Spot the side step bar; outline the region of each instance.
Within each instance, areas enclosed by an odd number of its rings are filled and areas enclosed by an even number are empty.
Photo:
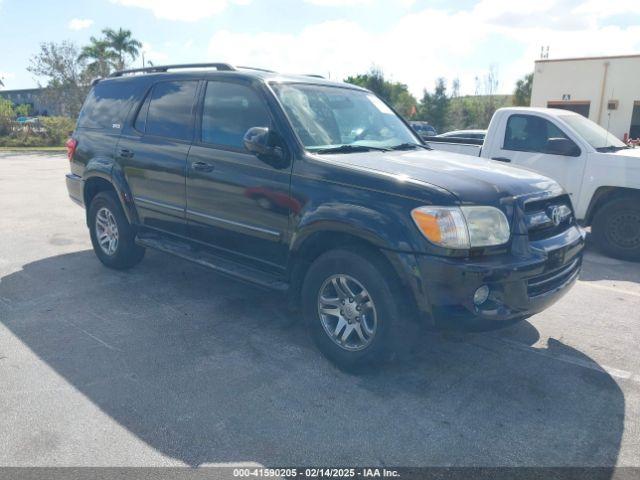
[[[217,272],[264,288],[286,292],[289,287],[288,283],[278,279],[276,276],[238,263],[228,259],[209,253],[203,249],[195,248],[186,243],[150,235],[136,236],[136,243],[141,246],[158,250],[190,261],[211,269]]]

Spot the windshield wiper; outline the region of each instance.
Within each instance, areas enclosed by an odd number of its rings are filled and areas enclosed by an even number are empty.
[[[389,151],[388,148],[379,147],[363,145],[346,144],[338,146],[324,148],[316,150],[313,150],[313,153],[325,154],[330,153],[353,153],[357,152],[378,151]]]
[[[417,148],[422,148],[428,150],[434,150],[430,147],[422,144],[409,142],[405,142],[391,147],[388,147],[392,150],[413,150]]]
[[[597,151],[602,153],[607,152],[613,152],[624,149],[628,149],[632,147],[626,146],[617,146],[611,145],[609,146],[596,148]]]

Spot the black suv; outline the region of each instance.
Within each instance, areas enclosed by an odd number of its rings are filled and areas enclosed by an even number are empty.
[[[540,175],[467,156],[431,151],[389,106],[366,89],[309,76],[286,76],[258,69],[235,68],[227,64],[198,64],[123,71],[95,83],[80,113],[75,132],[67,144],[71,170],[66,179],[71,198],[87,208],[87,222],[96,256],[108,267],[124,270],[140,262],[147,247],[171,253],[244,281],[287,293],[291,307],[299,305],[317,344],[329,358],[345,367],[384,357],[403,323],[420,319],[432,327],[453,326],[492,328],[529,317],[557,301],[575,281],[581,268],[584,233],[576,224],[569,198],[556,182]]]

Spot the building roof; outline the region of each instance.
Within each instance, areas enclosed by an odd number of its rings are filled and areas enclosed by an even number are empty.
[[[46,89],[44,88],[29,88],[27,89],[20,89],[4,90],[0,90],[0,95],[5,94],[13,94],[34,93],[39,93]]]
[[[552,59],[541,59],[535,60],[535,63],[545,63],[558,62],[579,61],[602,60],[617,59],[621,59],[640,58],[640,54],[631,54],[627,55],[605,56],[581,57],[566,58]]]

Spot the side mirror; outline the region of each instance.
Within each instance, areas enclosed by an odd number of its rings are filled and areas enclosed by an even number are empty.
[[[574,142],[567,138],[549,138],[544,153],[567,156],[579,156],[581,153],[580,149]]]
[[[289,163],[282,145],[282,141],[277,133],[266,127],[253,127],[248,130],[244,136],[243,141],[245,148],[250,152],[254,154],[262,161],[276,168],[284,168]]]

